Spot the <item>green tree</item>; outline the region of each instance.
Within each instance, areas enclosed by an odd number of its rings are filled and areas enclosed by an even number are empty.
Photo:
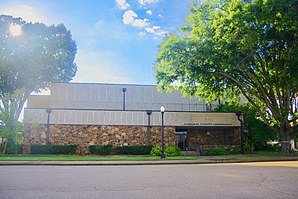
[[[258,115],[256,110],[255,109],[252,105],[248,103],[239,104],[227,103],[226,101],[226,103],[218,105],[214,110],[214,111],[219,112],[239,112],[239,111],[243,114],[244,120],[244,140],[246,151],[250,151],[253,149],[258,151],[261,150],[266,150],[268,147],[267,142],[271,140],[277,140],[278,138],[278,134],[273,130],[266,125],[261,121],[258,119]]]
[[[28,23],[19,18],[14,18],[10,16],[0,15],[0,114],[3,117],[9,113],[10,119],[17,122],[24,104],[30,94],[34,91],[38,91],[49,86],[54,82],[68,82],[76,75],[77,67],[74,61],[77,49],[76,44],[72,37],[71,33],[63,24],[47,26],[41,23]],[[11,129],[10,124],[2,120],[2,123],[9,129]]]
[[[0,128],[1,145],[0,154],[5,154],[7,150],[9,153],[13,153],[17,151],[17,147],[18,133],[20,129],[20,122],[19,122],[13,118],[13,117],[15,113],[15,108],[14,103],[15,103],[14,99],[18,99],[22,95],[22,91],[20,90],[16,90],[13,94],[5,93],[1,99],[3,104],[3,107],[7,107],[9,108],[4,108],[0,107],[0,120],[1,130]]]
[[[161,45],[159,53],[155,63],[156,79],[161,89],[179,89],[186,95],[194,95],[210,102],[219,98],[224,99],[234,100],[242,94],[254,107],[265,124],[279,133],[281,140],[288,142],[291,128],[288,119],[289,114],[294,115],[290,105],[298,87],[298,65],[297,34],[298,22],[297,18],[298,0],[206,0],[203,4],[194,5],[187,19],[187,23],[181,29],[181,35],[169,35]],[[289,145],[282,141],[282,151],[289,152]]]

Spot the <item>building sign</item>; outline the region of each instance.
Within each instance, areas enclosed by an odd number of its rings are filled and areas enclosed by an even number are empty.
[[[231,123],[227,124],[228,123],[184,123],[184,126],[235,126]]]
[[[184,113],[180,113],[176,112],[178,113],[169,113],[167,114],[172,114],[170,118],[168,118],[170,121],[171,125],[176,126],[240,126],[240,122],[239,122],[235,113],[213,113],[207,112],[209,113],[199,112],[196,113],[192,112]]]
[[[186,126],[233,126],[232,122],[227,121],[227,120],[226,116],[228,115],[224,116],[223,115],[219,116],[214,114],[212,115],[196,115],[191,117],[191,122],[185,123],[183,124]]]

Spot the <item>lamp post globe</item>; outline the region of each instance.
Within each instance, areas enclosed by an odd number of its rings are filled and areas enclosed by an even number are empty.
[[[164,106],[161,106],[160,111],[162,114],[163,112],[164,114],[165,110]]]

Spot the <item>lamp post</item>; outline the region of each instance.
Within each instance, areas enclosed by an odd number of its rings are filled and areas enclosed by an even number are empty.
[[[125,96],[126,88],[122,88],[123,96],[123,112],[125,109]]]
[[[147,135],[147,145],[150,146],[151,145],[150,138],[151,138],[150,131],[150,115],[152,114],[152,110],[148,110],[146,111],[148,116],[148,120]]]
[[[50,144],[49,139],[50,130],[49,127],[50,123],[50,119],[51,109],[49,108],[46,109],[47,114],[47,118],[46,133],[46,144]]]
[[[240,112],[236,112],[237,119],[240,121],[241,127],[240,131],[241,135],[240,140],[240,146],[241,154],[245,153],[244,152],[243,147],[243,121],[244,120],[240,119],[240,117],[242,113]]]
[[[161,158],[164,159],[165,159],[165,154],[164,153],[165,149],[164,144],[164,115],[165,109],[162,105],[160,109],[160,110],[162,118],[162,130],[161,128],[162,132],[162,153]]]

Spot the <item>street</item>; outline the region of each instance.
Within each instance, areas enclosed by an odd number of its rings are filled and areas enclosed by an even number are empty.
[[[151,166],[147,165],[141,166],[0,166],[0,199],[49,199],[56,198],[60,199],[103,198],[125,198],[129,199],[134,198],[181,198],[185,199],[190,198],[223,198],[268,199],[298,199],[298,161],[287,162],[226,164],[186,165],[167,165]]]

